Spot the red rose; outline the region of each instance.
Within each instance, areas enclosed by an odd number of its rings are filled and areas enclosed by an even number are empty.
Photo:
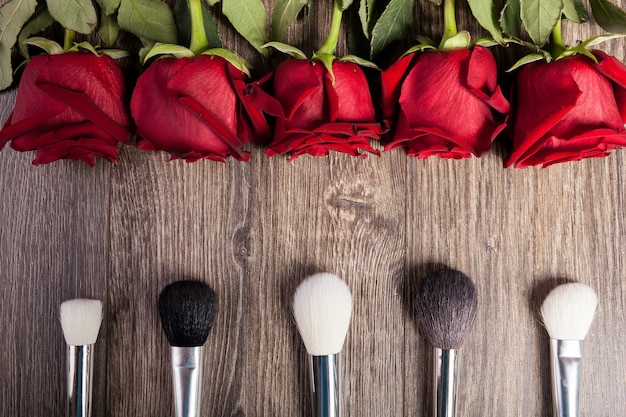
[[[626,67],[622,63],[600,51],[593,51],[599,62],[595,63],[588,57],[577,55],[549,63],[537,62],[524,65],[516,77],[516,113],[513,134],[513,151],[504,163],[506,167],[513,165],[519,168],[536,165],[548,166],[556,163],[592,157],[605,157],[611,150],[626,146],[626,131],[623,126],[626,121]]]
[[[378,139],[381,132],[380,124],[376,122],[376,116],[368,84],[364,74],[360,67],[354,63],[333,61],[334,85],[331,75],[322,63],[305,60],[289,59],[280,64],[274,75],[274,96],[282,106],[284,116],[277,117],[273,141],[268,147],[267,156],[291,152],[291,160],[305,154],[316,156],[328,155],[330,150],[366,157],[359,150],[380,154],[369,143],[369,139]]]
[[[407,154],[421,158],[437,155],[442,158],[465,158],[474,155],[479,156],[488,151],[493,140],[504,127],[510,106],[498,87],[496,63],[491,53],[483,47],[475,47],[471,50],[464,49],[451,51],[414,53],[403,57],[382,74],[382,102],[383,118],[388,126],[395,126],[392,139],[385,145],[385,151],[405,146]]]
[[[247,84],[245,74],[221,57],[202,55],[194,58],[171,59],[167,58],[157,60],[140,76],[132,96],[131,109],[141,139],[138,144],[140,149],[166,151],[175,159],[184,159],[191,162],[201,159],[223,161],[231,155],[238,160],[248,161],[249,155],[241,149],[250,140],[260,143],[269,137],[270,128],[260,108],[276,106],[271,97],[262,91],[259,83]]]
[[[35,165],[48,163],[61,159],[82,160],[93,166],[95,156],[111,161],[118,160],[117,143],[126,141],[130,135],[128,130],[130,122],[124,104],[124,77],[118,65],[108,55],[98,56],[91,53],[69,53],[56,55],[42,55],[33,57],[26,66],[18,88],[15,106],[11,115],[0,132],[0,148],[10,141],[12,148],[18,151],[36,150]]]

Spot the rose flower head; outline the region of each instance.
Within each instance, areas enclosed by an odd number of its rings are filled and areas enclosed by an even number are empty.
[[[315,156],[326,156],[332,150],[355,156],[366,157],[361,151],[379,154],[369,143],[370,139],[378,140],[382,130],[377,120],[368,83],[363,71],[357,64],[333,59],[332,64],[332,74],[324,63],[316,60],[298,59],[288,59],[279,65],[274,74],[273,85],[273,94],[282,107],[282,115],[277,117],[273,139],[266,152],[268,156],[290,153],[290,161],[304,154]]]
[[[626,119],[626,67],[622,63],[600,51],[592,51],[598,62],[580,54],[563,58],[549,63],[542,61],[534,62],[524,65],[517,75],[514,94],[516,107],[513,131],[513,149],[504,166],[525,167],[539,165],[544,167],[561,162],[579,160],[586,158],[607,156],[612,150],[626,146],[626,130],[624,126]]]
[[[111,57],[91,53],[73,52],[54,55],[40,55],[32,57],[24,69],[19,85],[14,109],[0,132],[0,148],[9,142],[12,148],[18,151],[36,150],[34,165],[49,163],[60,159],[81,160],[91,165],[95,164],[95,157],[100,157],[111,162],[118,159],[117,146],[119,142],[126,142],[131,135],[128,129],[130,124],[124,103],[125,91],[122,71]]]
[[[385,144],[385,151],[401,147],[405,148],[408,155],[425,158],[436,155],[442,158],[458,159],[482,155],[490,149],[493,140],[505,128],[510,106],[497,84],[497,68],[492,53],[485,48],[475,45],[472,49],[458,49],[412,53],[403,57],[382,73],[382,111],[385,125],[392,128],[391,137]]]
[[[226,59],[212,55],[201,55],[193,58],[163,58],[155,60],[139,78],[131,100],[131,111],[140,137],[138,147],[145,150],[156,150],[168,152],[173,159],[184,159],[191,162],[201,159],[224,161],[229,155],[238,160],[247,161],[249,156],[242,148],[249,140],[260,143],[268,139],[270,128],[260,107],[274,105],[271,97],[262,91],[259,83],[248,83],[246,74]]]

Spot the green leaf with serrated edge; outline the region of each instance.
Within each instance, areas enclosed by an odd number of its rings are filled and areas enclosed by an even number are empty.
[[[500,17],[500,24],[502,28],[503,32],[512,37],[521,37],[522,28],[521,27],[520,4],[520,0],[507,0],[504,7],[501,12]]]
[[[105,46],[109,48],[114,46],[116,42],[119,37],[120,32],[120,28],[115,15],[107,15],[102,11],[100,22],[98,29],[98,33],[102,40]]]
[[[262,45],[263,48],[271,47],[294,58],[299,59],[307,59],[307,56],[299,49],[291,45],[279,42],[273,41]]]
[[[563,5],[563,0],[520,0],[521,19],[531,39],[536,45],[541,46],[547,42],[548,38],[556,24],[561,17]]]
[[[11,63],[11,52],[9,48],[4,45],[5,44],[0,43],[0,90],[3,90],[7,88],[12,84],[13,78]]]
[[[64,53],[63,48],[56,42],[46,38],[40,37],[33,37],[26,40],[25,41],[26,44],[34,46],[44,50],[48,55],[55,55]]]
[[[358,12],[357,12],[362,30],[363,35],[368,39],[370,38],[370,20],[371,12],[370,14],[371,4],[372,0],[360,0],[359,5]]]
[[[467,49],[471,42],[471,37],[468,31],[460,31],[455,35],[447,39],[442,46],[442,50],[446,51],[462,49]]]
[[[193,52],[187,48],[179,45],[172,44],[168,44],[156,43],[151,49],[145,56],[142,62],[144,63],[150,59],[157,56],[171,56],[177,58],[190,58],[195,57]]]
[[[178,43],[182,45],[190,45],[191,35],[191,17],[188,6],[187,0],[177,0],[174,9],[174,14],[177,27],[177,33]],[[217,48],[223,46],[214,18],[207,8],[204,2],[202,4],[202,13],[205,32],[209,46],[209,48]]]
[[[89,34],[97,23],[97,14],[94,6],[91,0],[46,0],[50,15],[65,28],[71,30],[84,34]]]
[[[202,55],[217,56],[223,58],[245,74],[249,76],[251,75],[250,70],[251,66],[244,58],[233,52],[229,50],[222,48],[213,48],[203,52]]]
[[[593,37],[586,40],[579,45],[585,48],[589,48],[610,40],[626,37],[626,34],[622,33],[617,34],[605,34]]]
[[[370,56],[374,57],[377,55],[393,42],[404,39],[410,32],[412,26],[413,10],[414,0],[391,0],[376,23],[372,31],[371,38]]]
[[[269,51],[261,47],[268,42],[266,23],[266,10],[261,0],[222,0],[222,11],[231,23],[237,32],[241,35],[258,51],[266,57]]]
[[[284,38],[288,27],[296,18],[304,6],[306,6],[309,0],[277,0],[272,13],[271,39],[275,41],[282,41]]]
[[[176,43],[176,25],[174,21],[173,15],[168,5],[158,0],[122,0],[118,12],[118,22],[121,28],[138,36],[143,39],[148,39],[164,43]]]
[[[539,53],[534,53],[525,56],[519,60],[510,68],[505,71],[508,72],[512,72],[518,68],[524,65],[534,62],[544,60],[550,62],[551,58],[549,54]]]
[[[104,14],[108,16],[112,15],[116,12],[120,5],[120,0],[96,0],[97,4],[99,5],[101,10]]]
[[[24,42],[27,38],[44,30],[53,24],[54,20],[50,15],[45,7],[38,7],[35,13],[28,23],[23,28],[20,32],[17,41],[17,45],[20,53],[24,58],[29,59],[30,57],[27,46]]]
[[[339,61],[344,62],[350,62],[358,65],[362,67],[365,67],[375,69],[380,71],[381,69],[374,63],[368,60],[358,57],[359,56],[349,54],[339,58]]]
[[[614,5],[607,0],[590,0],[591,7],[593,16],[598,24],[605,30],[608,32],[617,33],[621,33],[626,32],[626,13],[620,8]]]
[[[5,48],[10,51],[15,44],[21,29],[35,12],[37,3],[36,0],[12,0],[0,7],[0,45],[4,45]]]
[[[581,23],[588,20],[589,16],[581,0],[564,0],[563,13],[566,18],[577,23]]]
[[[495,0],[467,0],[473,15],[480,25],[491,34],[491,35],[497,42],[502,43],[502,33],[499,24],[498,17],[500,9],[500,2]]]
[[[358,9],[353,7],[348,12],[347,39],[348,54],[353,54],[358,56],[369,57],[370,49],[369,39],[364,35]]]

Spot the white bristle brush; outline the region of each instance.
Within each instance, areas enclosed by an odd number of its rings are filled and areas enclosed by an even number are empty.
[[[67,417],[89,417],[91,413],[92,383],[94,362],[93,357],[93,347],[96,342],[102,321],[102,301],[93,299],[72,299],[62,303],[60,307],[60,320],[67,346]]]
[[[596,292],[589,286],[578,283],[571,283],[557,286],[548,294],[541,307],[541,316],[550,338],[551,374],[552,378],[553,412],[553,417],[577,417],[579,410],[579,393],[581,364],[583,356],[582,345],[592,323],[598,303]]]
[[[347,334],[352,312],[352,296],[349,288],[345,282],[335,275],[328,273],[319,273],[308,277],[299,285],[295,293],[292,307],[293,315],[309,356],[309,364],[311,373],[313,417],[341,417],[341,372],[340,355]]]

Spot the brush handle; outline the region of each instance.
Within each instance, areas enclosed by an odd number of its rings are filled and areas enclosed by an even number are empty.
[[[553,408],[553,417],[578,417],[579,413],[579,397],[580,375],[583,354],[581,340],[563,340],[551,339],[550,342]]]
[[[69,417],[89,417],[91,414],[93,370],[93,344],[90,345],[68,345],[67,352],[67,400],[66,415]]]
[[[433,417],[454,417],[456,412],[457,349],[448,349],[434,348],[433,373]]]
[[[312,401],[313,417],[341,417],[341,397],[340,393],[341,387],[341,372],[340,353],[335,354],[320,356],[309,355],[309,359],[312,393]]]
[[[181,347],[171,346],[171,359],[173,375],[173,382],[175,413],[176,417],[198,417],[200,414],[202,370],[202,354],[203,350],[202,346],[194,347]]]

